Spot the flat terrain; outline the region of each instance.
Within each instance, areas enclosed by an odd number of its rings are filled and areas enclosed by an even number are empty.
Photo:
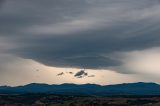
[[[160,106],[160,96],[124,96],[106,97],[88,97],[70,96],[55,95],[47,94],[24,94],[22,95],[0,95],[0,106]]]

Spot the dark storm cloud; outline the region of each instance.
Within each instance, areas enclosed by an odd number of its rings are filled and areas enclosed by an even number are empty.
[[[1,25],[0,30],[2,32],[8,34],[8,33],[13,35],[14,34],[19,35],[17,34],[21,34],[20,31],[20,30],[36,25],[46,25],[52,23],[57,23],[60,21],[65,21],[68,17],[68,19],[74,17],[75,17],[83,11],[85,7],[82,5],[84,0],[82,0],[80,3],[79,0],[66,0],[68,1],[60,0],[45,0],[47,1],[41,0],[33,0],[35,1],[27,0],[14,0],[16,1],[5,0],[4,4],[3,2],[3,7],[5,7],[1,9],[0,20]],[[79,9],[73,9],[75,8],[81,8]]]
[[[60,67],[83,67],[93,69],[107,69],[108,67],[121,65],[121,61],[119,61],[112,57],[112,54],[116,52],[125,51],[141,50],[143,49],[160,46],[160,35],[159,37],[160,29],[160,7],[159,0],[141,0],[137,1],[129,0],[65,0],[17,0],[12,1],[10,0],[6,0],[0,10],[0,35],[9,41],[13,42],[14,48],[9,48],[6,52],[25,58],[29,58],[37,61],[46,65]]]
[[[0,2],[0,6],[3,4],[4,0],[1,0]]]

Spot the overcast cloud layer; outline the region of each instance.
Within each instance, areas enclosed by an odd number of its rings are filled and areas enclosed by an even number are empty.
[[[83,67],[91,69],[105,69],[112,68],[116,71],[120,73],[130,73],[129,69],[134,67],[126,67],[126,62],[130,62],[132,59],[130,57],[138,56],[132,52],[136,51],[142,54],[145,49],[147,53],[154,48],[160,47],[160,0],[0,0],[0,53],[2,54],[7,53],[15,55],[23,58],[32,59],[36,61],[49,66],[62,67],[76,67],[81,68]],[[143,57],[142,60],[145,60],[146,57]],[[160,53],[157,50],[156,53]],[[132,53],[129,56],[128,53]],[[129,57],[130,61],[127,61]]]

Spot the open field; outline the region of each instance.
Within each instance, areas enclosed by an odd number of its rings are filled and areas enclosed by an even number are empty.
[[[22,95],[0,95],[0,106],[160,106],[160,96],[124,96],[106,97],[87,97],[69,96],[56,95],[48,94],[24,94]]]

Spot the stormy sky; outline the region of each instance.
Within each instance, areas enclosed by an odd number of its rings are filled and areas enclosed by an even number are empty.
[[[19,75],[23,78],[26,74],[20,75],[18,73],[27,73],[32,76],[31,70],[35,70],[40,67],[34,64],[39,64],[47,67],[51,67],[54,69],[52,73],[56,73],[55,69],[58,68],[68,69],[72,70],[71,68],[79,69],[84,68],[92,71],[90,72],[105,70],[110,73],[110,71],[116,73],[116,75],[123,75],[127,76],[134,75],[139,75],[143,76],[143,81],[154,81],[159,83],[158,77],[160,74],[160,0],[0,0],[0,77],[3,76],[0,83],[3,84],[7,83],[14,74],[14,78]],[[45,72],[48,73],[47,68],[44,68]],[[136,76],[131,79],[138,79]],[[32,67],[36,69],[30,69]]]

